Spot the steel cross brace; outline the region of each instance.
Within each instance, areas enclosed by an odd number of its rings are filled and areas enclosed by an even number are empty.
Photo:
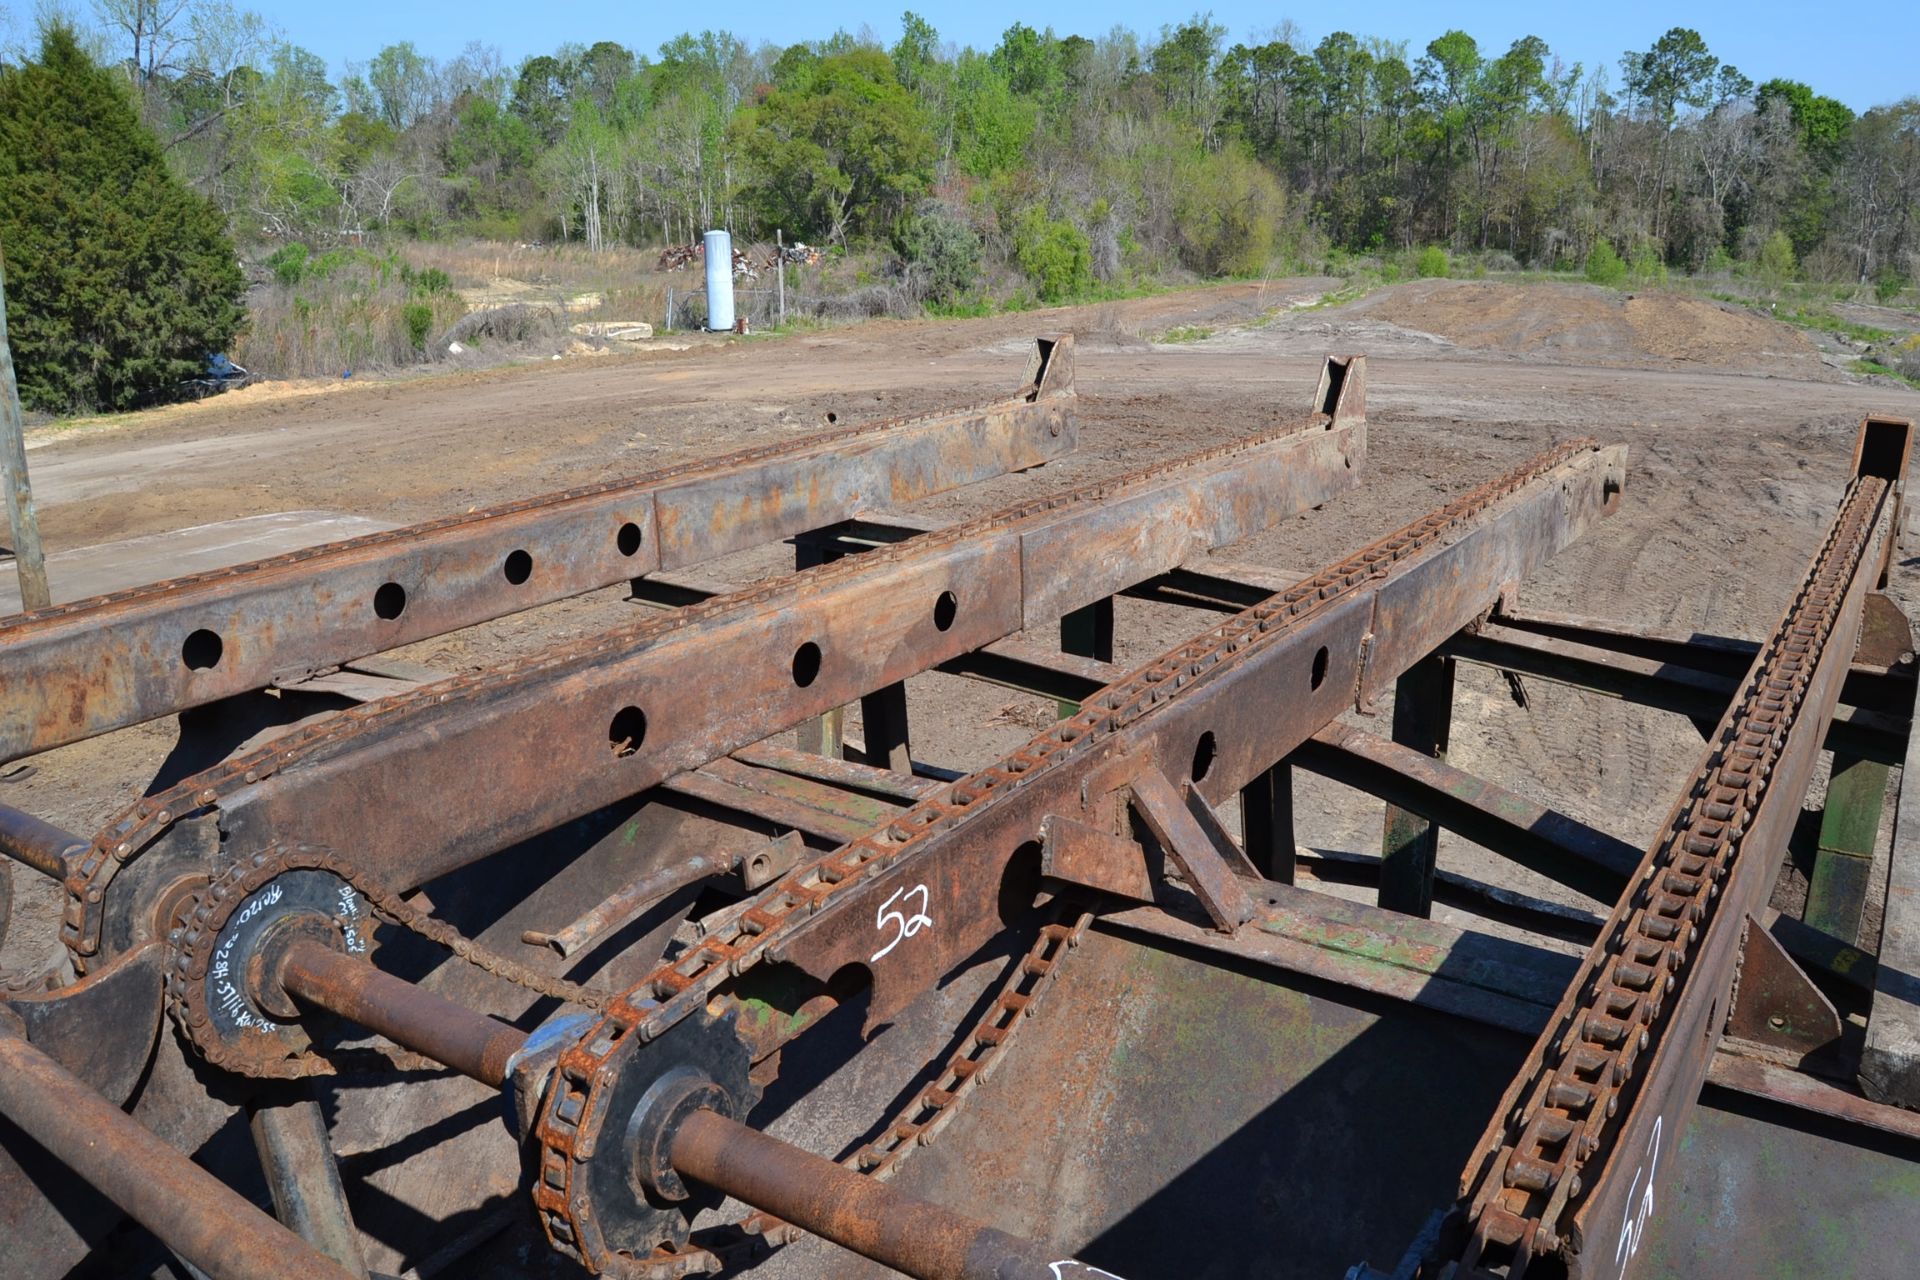
[[[1004,400],[915,418],[864,424],[633,478],[568,491],[59,606],[0,620],[0,762],[276,683],[534,606],[797,534],[876,506],[902,503],[1062,457],[1076,447],[1071,334],[1039,339],[1022,389]]]
[[[382,882],[409,888],[709,762],[794,724],[1098,599],[1193,556],[1324,502],[1354,484],[1365,449],[1365,425],[1343,401],[1266,433],[1112,481],[1035,501],[870,555],[853,557],[475,676],[450,680],[334,716],[150,797],[100,834],[69,884],[77,889],[66,937],[81,957],[99,948],[102,913],[87,894],[186,813],[213,808],[229,851],[255,850],[288,838],[346,851]],[[1343,386],[1357,397],[1365,384],[1357,356]]]

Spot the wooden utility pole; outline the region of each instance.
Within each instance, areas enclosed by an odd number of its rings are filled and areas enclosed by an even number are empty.
[[[784,288],[784,252],[783,229],[776,229],[776,270],[778,309],[778,323],[784,327],[786,316]]]
[[[49,607],[51,600],[30,486],[23,437],[24,423],[6,329],[4,258],[0,260],[0,487],[4,489],[23,612]]]

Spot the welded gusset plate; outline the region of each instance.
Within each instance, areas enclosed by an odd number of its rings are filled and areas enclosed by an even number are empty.
[[[858,425],[697,463],[336,543],[0,620],[0,762],[318,670],[568,596],[735,551],[1062,457],[1075,448],[1070,334],[1042,340],[1028,383],[1013,398],[921,417]]]
[[[241,851],[295,841],[354,851],[355,863],[400,892],[728,753],[1065,611],[1098,600],[1195,554],[1322,503],[1355,484],[1365,452],[1365,427],[1311,414],[1259,434],[1062,494],[1056,494],[472,675],[446,680],[326,718],[141,801],[98,834],[71,876],[64,938],[81,963],[98,951],[113,877],[176,817],[213,805],[229,848]],[[474,788],[476,766],[486,771],[487,786]]]

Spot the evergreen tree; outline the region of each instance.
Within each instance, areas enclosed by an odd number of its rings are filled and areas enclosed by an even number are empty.
[[[220,211],[190,192],[168,171],[158,142],[140,120],[125,90],[82,51],[71,29],[57,23],[45,31],[38,60],[0,71],[0,252],[6,255],[10,334],[23,402],[43,410],[122,409],[159,398],[201,369],[208,354],[225,350],[241,325],[244,281]]]

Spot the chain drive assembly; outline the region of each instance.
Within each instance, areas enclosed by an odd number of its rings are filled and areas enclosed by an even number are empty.
[[[293,1009],[264,994],[267,953],[293,931],[305,931],[351,954],[367,954],[376,916],[434,942],[469,964],[545,996],[593,1009],[602,1007],[607,993],[552,977],[486,949],[408,902],[330,851],[310,846],[269,849],[233,866],[177,909],[169,936],[171,951],[167,973],[167,1006],[187,1039],[215,1066],[251,1077],[292,1078],[332,1074],[367,1055],[319,1054]],[[441,1069],[438,1064],[414,1054],[390,1051],[367,1064],[373,1068]]]
[[[1556,448],[1190,641],[1089,699],[1077,714],[1059,722],[1007,759],[933,794],[877,830],[792,871],[760,893],[748,907],[609,1003],[600,1024],[562,1053],[534,1132],[539,1145],[534,1199],[551,1244],[594,1271],[653,1280],[711,1270],[721,1260],[703,1250],[666,1249],[640,1259],[608,1247],[595,1210],[591,1184],[581,1173],[611,1119],[605,1093],[619,1073],[607,1069],[612,1054],[633,1039],[644,1045],[709,1005],[721,986],[770,955],[786,933],[864,879],[916,850],[925,841],[1051,767],[1079,757],[1229,661],[1278,638],[1403,560],[1439,544],[1464,524],[1534,480],[1596,446],[1580,439]],[[884,1147],[872,1158],[872,1171],[888,1172],[901,1156]],[[1051,976],[1056,951],[1040,961],[1042,976]],[[1044,933],[1036,946],[1050,946],[1058,938]],[[749,1217],[742,1227],[772,1226]]]
[[[1811,571],[1743,688],[1711,755],[1681,794],[1687,798],[1647,859],[1573,982],[1552,1030],[1511,1088],[1469,1167],[1476,1177],[1466,1191],[1466,1272],[1501,1254],[1508,1276],[1522,1276],[1532,1258],[1560,1249],[1565,1235],[1561,1223],[1583,1192],[1582,1170],[1604,1167],[1637,1093],[1636,1073],[1659,1045],[1675,993],[1687,980],[1686,962],[1717,912],[1722,884],[1742,852],[1742,838],[1769,785],[1774,761],[1797,715],[1882,510],[1888,482],[1868,475],[1852,483]]]

